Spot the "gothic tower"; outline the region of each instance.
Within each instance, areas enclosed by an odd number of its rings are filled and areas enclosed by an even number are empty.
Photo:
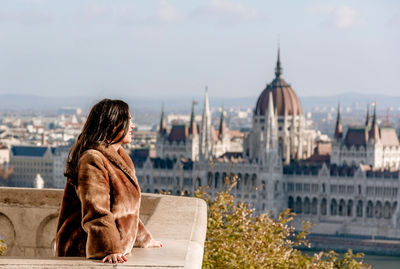
[[[207,87],[206,86],[204,101],[204,103],[202,119],[200,130],[199,151],[199,158],[202,160],[206,159],[210,159],[212,156],[213,147],[212,132],[212,122],[210,108],[209,104],[208,91]]]
[[[260,161],[261,151],[264,139],[265,127],[268,114],[268,104],[272,101],[274,116],[277,123],[277,141],[278,151],[281,155],[283,163],[288,164],[291,160],[304,159],[310,157],[313,152],[315,146],[314,141],[316,134],[309,130],[305,130],[305,120],[303,110],[300,101],[295,92],[291,87],[282,77],[282,67],[280,57],[280,49],[278,48],[277,60],[275,70],[275,77],[271,83],[267,85],[258,98],[253,114],[252,128],[245,142],[244,149],[245,156],[251,160]],[[309,139],[311,136],[313,139]]]

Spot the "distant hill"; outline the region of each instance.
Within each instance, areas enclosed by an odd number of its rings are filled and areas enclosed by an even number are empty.
[[[52,111],[56,111],[62,107],[81,107],[84,111],[89,109],[95,103],[103,97],[80,96],[60,97],[55,97],[31,95],[22,95],[4,94],[0,96],[0,111]],[[339,101],[342,106],[348,106],[354,109],[365,109],[366,105],[374,100],[377,104],[378,110],[384,110],[390,106],[396,109],[400,107],[400,96],[392,96],[382,95],[380,96],[355,93],[344,93],[339,95],[329,96],[313,96],[299,97],[303,107],[306,111],[318,106],[331,106],[336,107]],[[163,98],[155,96],[156,97],[139,97],[135,98],[131,97],[121,98],[129,103],[133,109],[137,109],[143,112],[151,112],[160,111],[163,102],[166,111],[182,112],[186,112],[190,111],[191,104],[193,97],[183,96],[178,96]],[[216,97],[210,96],[210,106],[216,108],[222,105],[226,108],[253,108],[257,101],[258,96],[244,97]],[[203,97],[199,95],[196,99],[198,103],[197,110],[202,110]]]

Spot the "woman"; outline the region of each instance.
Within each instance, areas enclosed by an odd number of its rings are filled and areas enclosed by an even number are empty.
[[[89,258],[102,258],[102,262],[122,262],[127,261],[126,255],[130,253],[133,246],[142,247],[161,247],[161,242],[154,240],[139,218],[139,210],[141,193],[135,173],[133,164],[129,156],[121,146],[132,141],[132,130],[134,126],[131,122],[131,118],[128,105],[124,101],[105,99],[93,106],[82,131],[68,155],[65,175],[67,179],[57,227],[56,244],[57,248],[56,252],[57,256],[85,256]]]

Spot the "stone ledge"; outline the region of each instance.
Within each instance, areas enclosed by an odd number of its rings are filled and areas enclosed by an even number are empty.
[[[141,218],[156,239],[163,241],[163,247],[147,249],[135,248],[125,264],[104,264],[97,260],[88,260],[84,258],[57,258],[42,254],[51,253],[50,247],[42,244],[48,244],[55,235],[54,220],[43,225],[43,220],[47,220],[49,216],[57,216],[63,190],[42,189],[44,190],[9,188],[0,188],[0,217],[7,218],[14,231],[14,240],[11,253],[12,256],[6,256],[0,257],[0,268],[70,268],[74,267],[81,268],[102,268],[106,267],[123,268],[201,268],[207,220],[207,206],[203,200],[195,198],[150,194],[143,194],[141,208]],[[29,198],[36,200],[29,204]],[[24,252],[16,251],[27,248]],[[48,250],[41,253],[41,249]],[[0,233],[2,233],[2,227],[0,227]]]

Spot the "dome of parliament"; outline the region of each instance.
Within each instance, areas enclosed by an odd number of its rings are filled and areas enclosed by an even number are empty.
[[[302,115],[303,113],[302,107],[300,101],[295,92],[287,82],[281,77],[282,71],[280,61],[279,50],[278,52],[278,58],[276,67],[275,72],[276,77],[263,91],[258,98],[254,113],[259,116],[264,115],[268,105],[269,93],[272,92],[274,108],[278,116],[291,115]]]

